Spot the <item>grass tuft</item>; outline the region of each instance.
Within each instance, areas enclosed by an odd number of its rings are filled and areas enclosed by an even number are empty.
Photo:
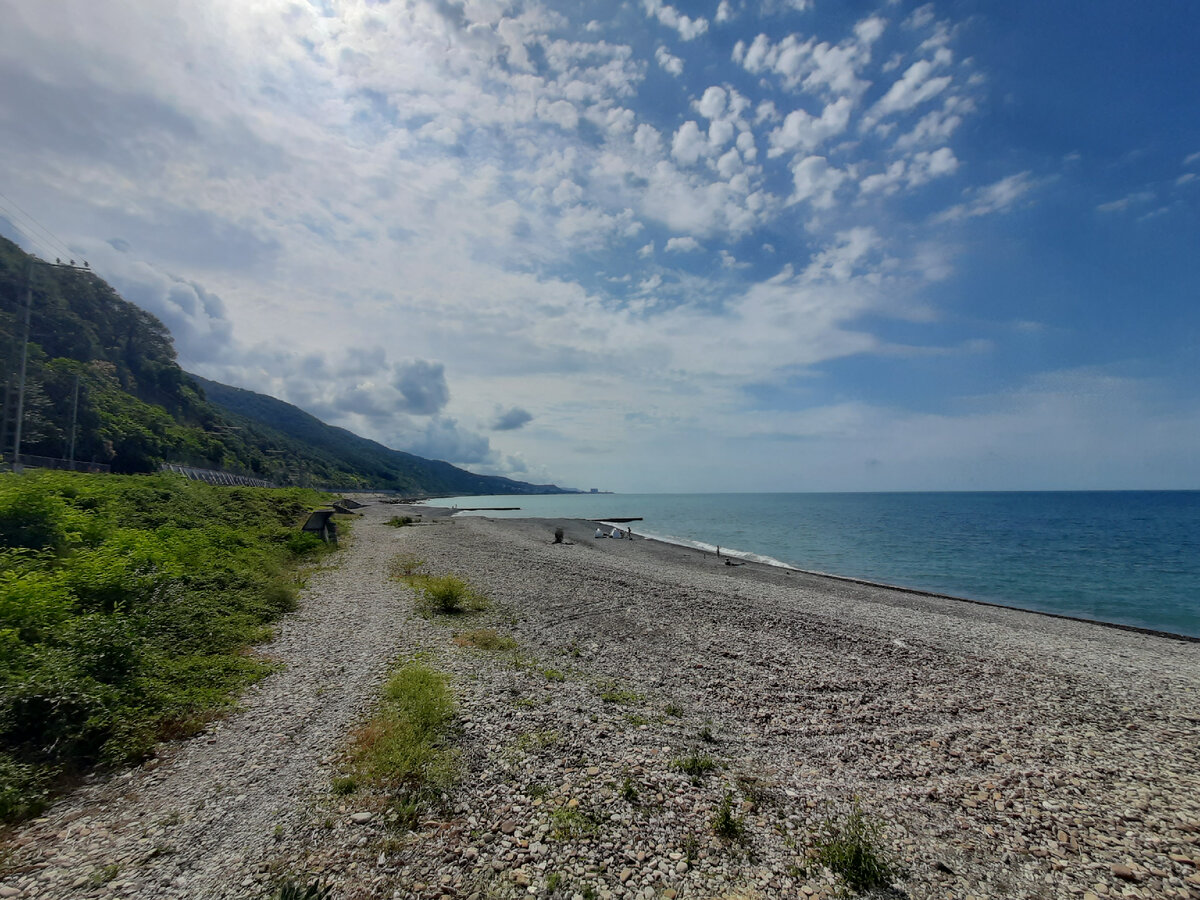
[[[723,840],[740,843],[745,840],[746,834],[744,819],[733,814],[734,800],[732,792],[727,792],[718,807],[711,821],[713,833]]]
[[[856,799],[849,814],[842,820],[826,819],[819,828],[812,842],[810,856],[815,864],[829,868],[851,891],[858,892],[888,887],[896,874],[893,864],[883,849],[883,830],[881,824],[865,815]]]
[[[416,797],[438,792],[448,787],[454,778],[457,754],[445,744],[454,713],[454,703],[445,676],[413,660],[394,672],[385,686],[383,700],[377,713],[354,734],[352,755],[356,769],[361,776]]]
[[[452,575],[411,576],[407,580],[417,593],[418,604],[424,611],[450,615],[484,610],[487,605],[486,599],[475,591],[465,580]]]
[[[473,648],[491,652],[508,652],[516,649],[518,645],[516,640],[493,629],[483,628],[459,633],[453,637],[453,641],[457,646]]]
[[[674,759],[671,764],[672,768],[691,777],[694,783],[698,783],[700,778],[717,768],[718,764],[709,756],[693,752],[687,756]]]

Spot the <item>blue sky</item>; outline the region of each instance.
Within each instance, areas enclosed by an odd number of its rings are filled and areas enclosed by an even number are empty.
[[[555,2],[508,0],[236,0],[55,4],[9,0],[0,54],[0,230],[42,255],[76,254],[172,328],[184,367],[208,377],[272,394],[384,443],[491,473],[613,490],[888,490],[1198,487],[1200,252],[1200,8],[1193,3],[837,2],[830,0]]]

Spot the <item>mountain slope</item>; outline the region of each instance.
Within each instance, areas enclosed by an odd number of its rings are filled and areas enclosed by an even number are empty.
[[[508,479],[476,475],[448,464],[396,451],[323,423],[293,406],[265,396],[203,380],[214,396],[207,399],[200,382],[180,369],[169,330],[153,315],[128,302],[94,273],[43,265],[10,241],[0,238],[0,434],[0,449],[9,458],[13,449],[26,292],[32,272],[32,300],[21,443],[22,457],[66,458],[109,465],[118,473],[151,472],[165,462],[243,473],[281,483],[388,489],[418,494],[559,492],[554,485],[531,485]]]
[[[523,494],[564,492],[556,485],[535,485],[496,476],[476,475],[442,461],[431,460],[405,452],[392,449],[339,427],[329,425],[295,406],[266,395],[217,383],[192,375],[207,397],[235,425],[257,431],[264,439],[279,442],[281,438],[304,446],[325,459],[334,460],[354,471],[368,476],[373,486],[388,487],[395,490],[447,494]]]

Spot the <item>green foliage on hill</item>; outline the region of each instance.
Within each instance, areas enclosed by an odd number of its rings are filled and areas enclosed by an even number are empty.
[[[265,395],[224,385],[193,376],[208,398],[231,421],[257,440],[281,447],[303,447],[310,458],[350,478],[363,479],[371,485],[412,493],[445,494],[521,494],[562,492],[556,485],[535,485],[501,477],[478,475],[441,461],[431,460],[390,448],[341,428],[328,425],[295,406]],[[345,486],[347,481],[324,481]]]
[[[269,671],[267,664],[244,653],[244,648],[269,636],[269,623],[294,606],[294,567],[323,550],[319,540],[298,530],[309,510],[321,503],[322,495],[301,489],[219,488],[169,475],[126,477],[45,472],[20,475],[0,474],[0,820],[36,813],[57,780],[92,767],[135,761],[159,739],[193,734],[229,701],[234,691]]]
[[[196,378],[179,368],[169,332],[158,319],[121,298],[110,286],[91,273],[34,265],[32,269],[33,299],[21,453],[56,458],[67,458],[78,383],[75,460],[108,464],[117,473],[152,472],[164,462],[249,474],[275,483],[389,489],[415,494],[544,493],[559,489],[474,474],[445,463],[394,450],[327,424],[283,401]],[[14,401],[30,258],[13,243],[0,237],[0,388],[8,395],[0,435],[0,448],[11,453]]]

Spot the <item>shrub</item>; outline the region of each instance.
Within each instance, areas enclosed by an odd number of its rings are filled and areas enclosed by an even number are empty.
[[[822,823],[812,842],[811,857],[816,864],[826,867],[844,882],[849,889],[856,892],[888,887],[895,876],[894,867],[882,848],[882,826],[865,815],[856,799],[849,814],[841,822],[829,817]]]
[[[386,524],[393,527],[404,527],[412,525],[415,520],[409,516],[405,515],[403,516],[394,516],[387,520]]]
[[[745,826],[743,817],[734,816],[733,809],[734,800],[732,792],[727,792],[717,809],[711,822],[713,833],[724,840],[742,842],[745,838]]]
[[[9,475],[0,484],[0,547],[59,550],[66,545],[68,538],[65,528],[68,518],[66,505],[62,499],[43,489],[36,478]]]
[[[325,885],[319,880],[305,884],[297,883],[289,879],[281,883],[275,895],[275,900],[332,900],[333,892],[332,886]]]
[[[483,608],[482,598],[477,595],[464,580],[452,575],[420,577],[413,585],[423,607],[444,614],[456,614],[470,609],[477,610]]]
[[[671,764],[674,769],[689,776],[695,781],[717,768],[717,764],[710,756],[693,753],[685,757],[676,758]]]
[[[230,702],[231,694],[271,668],[245,655],[244,647],[269,635],[268,623],[295,605],[295,590],[290,573],[297,523],[323,498],[309,491],[222,488],[168,476],[101,476],[41,471],[20,476],[0,474],[0,820],[28,815],[45,803],[46,786],[94,765],[124,764],[140,758],[158,738],[190,735]]]

